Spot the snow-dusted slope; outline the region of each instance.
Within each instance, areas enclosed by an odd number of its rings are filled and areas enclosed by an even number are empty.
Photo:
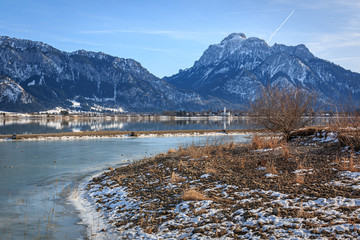
[[[319,98],[325,102],[333,101],[337,102],[341,102],[351,97],[353,101],[360,102],[360,74],[346,70],[330,62],[317,58],[307,49],[305,45],[291,46],[287,46],[280,44],[269,46],[264,40],[256,38],[246,38],[245,34],[241,33],[232,33],[218,44],[211,45],[204,53],[199,60],[195,62],[194,66],[164,79],[175,86],[182,88],[195,90],[201,94],[214,96],[225,99],[231,102],[245,104],[254,99],[255,94],[260,88],[269,84],[284,84],[296,86],[300,86],[309,91],[314,91],[318,94]]]
[[[33,102],[33,100],[24,90],[21,86],[9,78],[5,77],[0,77],[0,101],[3,102],[20,103],[25,104],[29,104]]]
[[[9,110],[6,106],[10,105],[15,106],[18,108],[26,108],[26,106],[35,103],[34,99],[28,94],[26,92],[21,86],[11,79],[7,77],[0,76],[0,107],[5,110]]]
[[[81,103],[80,109],[87,110],[94,106],[111,107],[121,108],[127,111],[156,111],[185,109],[190,110],[198,110],[209,109],[214,104],[224,105],[224,101],[211,97],[205,99],[198,94],[190,90],[184,90],[178,89],[165,81],[158,78],[150,73],[137,62],[133,60],[114,57],[100,52],[98,53],[81,50],[70,53],[60,51],[44,43],[7,37],[0,37],[0,74],[11,78],[29,94],[35,98],[40,109],[47,109],[60,106],[65,107],[71,107],[73,99]],[[6,105],[11,109],[11,101]],[[17,110],[15,104],[13,110]]]

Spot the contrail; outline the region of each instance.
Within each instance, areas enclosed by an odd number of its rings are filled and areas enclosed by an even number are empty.
[[[276,34],[286,22],[291,16],[294,12],[296,10],[293,10],[289,15],[282,23],[274,32],[270,37],[268,41],[268,44]]]

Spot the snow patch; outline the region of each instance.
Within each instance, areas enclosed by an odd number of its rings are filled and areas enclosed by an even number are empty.
[[[35,85],[35,80],[31,81],[29,84],[28,82],[28,86],[32,86]]]

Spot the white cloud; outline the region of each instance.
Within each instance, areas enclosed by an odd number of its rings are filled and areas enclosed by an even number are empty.
[[[336,58],[332,58],[333,61],[339,61],[337,62],[347,61],[360,60],[360,56],[356,56],[358,57],[348,57]]]
[[[121,29],[110,29],[106,30],[92,30],[82,31],[79,33],[86,34],[108,34],[127,33],[140,34],[157,35],[161,35],[166,36],[170,38],[176,39],[197,40],[201,41],[205,39],[208,39],[209,36],[225,36],[229,33],[219,32],[203,32],[189,31],[167,30],[149,30],[139,29],[135,30]]]
[[[313,40],[312,41],[305,44],[316,51],[325,51],[332,48],[353,47],[359,47],[360,45],[360,33],[343,33],[321,34],[314,34]]]
[[[108,47],[114,47],[118,48],[131,49],[147,51],[155,52],[170,53],[175,53],[175,51],[166,49],[154,48],[143,47],[131,46],[116,44],[107,44],[101,43],[103,44],[86,41],[74,39],[64,38],[60,38],[59,41],[63,42],[67,42],[85,45],[101,47],[107,46]]]

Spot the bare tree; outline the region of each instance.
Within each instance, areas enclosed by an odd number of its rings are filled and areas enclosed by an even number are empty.
[[[282,88],[275,86],[268,86],[259,93],[256,99],[251,105],[251,114],[255,119],[257,125],[275,132],[281,132],[286,140],[289,140],[292,133],[296,130],[305,126],[313,120],[315,111],[316,95],[299,88],[300,87],[295,88],[286,86]]]
[[[354,104],[349,93],[349,99],[340,104],[333,104],[333,117],[329,119],[329,126],[330,130],[336,132],[340,145],[346,146],[350,146],[353,150],[357,151],[360,150],[360,110],[358,102]]]

